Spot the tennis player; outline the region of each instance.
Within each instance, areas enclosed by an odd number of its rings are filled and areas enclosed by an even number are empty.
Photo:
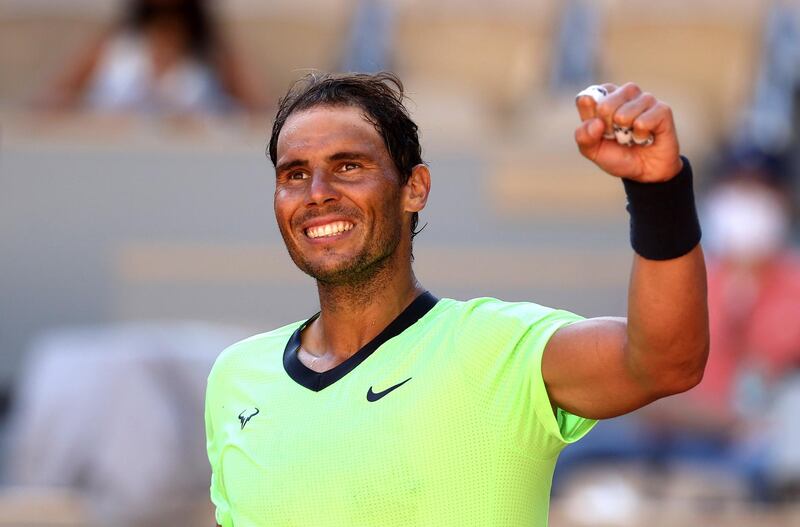
[[[689,162],[681,156],[670,107],[633,84],[604,86],[604,98],[579,97],[576,104],[582,122],[574,134],[579,151],[605,172],[622,180],[628,197],[633,255],[627,318],[588,318],[531,303],[508,303],[487,297],[464,301],[436,297],[416,279],[412,266],[412,239],[430,191],[431,175],[422,160],[417,128],[404,107],[401,81],[389,74],[309,77],[294,87],[280,103],[268,149],[277,174],[273,210],[293,263],[316,280],[321,310],[309,318],[234,344],[220,355],[209,377],[206,407],[208,452],[212,468],[211,497],[222,527],[301,526],[546,526],[552,473],[560,450],[585,435],[598,419],[623,415],[662,397],[687,390],[701,381],[708,348],[705,272]],[[635,144],[626,147],[603,135],[615,128],[631,128]]]

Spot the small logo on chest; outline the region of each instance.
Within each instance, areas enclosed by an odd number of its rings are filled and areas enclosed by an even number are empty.
[[[244,429],[245,425],[249,422],[251,418],[259,414],[260,412],[258,408],[252,407],[254,408],[248,408],[244,410],[240,413],[238,417],[240,421],[242,430]]]
[[[407,382],[411,380],[411,377],[408,379],[377,393],[373,392],[372,387],[369,388],[367,395],[367,400],[370,402],[374,402],[380,399],[385,396],[392,391],[398,388]]]

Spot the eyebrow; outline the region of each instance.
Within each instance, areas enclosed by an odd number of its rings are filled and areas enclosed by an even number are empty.
[[[330,156],[328,159],[329,161],[333,161],[350,160],[348,159],[357,160],[366,160],[370,157],[362,153],[354,152],[340,152]]]
[[[299,159],[279,164],[276,168],[276,173],[278,173],[295,168],[299,167],[303,167],[308,165],[308,161]]]
[[[327,161],[356,160],[367,160],[371,158],[368,155],[356,152],[337,152],[327,158]],[[278,173],[300,167],[305,167],[309,164],[307,160],[301,159],[297,159],[279,164],[276,168],[276,173]]]

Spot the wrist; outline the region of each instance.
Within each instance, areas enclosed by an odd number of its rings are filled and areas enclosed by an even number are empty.
[[[627,210],[630,214],[630,238],[633,249],[642,257],[653,260],[666,260],[680,257],[692,250],[700,241],[701,231],[695,205],[693,189],[693,176],[691,166],[686,158],[681,156],[678,173],[667,181],[655,183],[645,183],[624,179],[623,182],[628,200]]]
[[[675,168],[673,172],[673,177],[668,180],[666,181],[668,181],[679,175],[680,175],[683,170],[685,165],[683,156],[678,156],[678,157]],[[687,162],[688,164],[688,159]]]

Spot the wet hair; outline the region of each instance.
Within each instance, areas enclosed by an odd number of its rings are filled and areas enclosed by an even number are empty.
[[[273,165],[277,165],[277,144],[279,135],[288,118],[294,113],[319,106],[347,106],[360,108],[364,113],[365,118],[373,125],[382,138],[400,177],[400,183],[404,185],[410,177],[414,167],[423,163],[417,125],[412,120],[403,103],[405,97],[402,83],[396,75],[386,72],[374,74],[329,74],[311,73],[294,83],[285,96],[280,100],[269,143],[268,153]],[[411,230],[412,238],[417,235],[418,212],[412,215]]]
[[[144,30],[152,23],[167,19],[179,21],[185,28],[188,38],[189,50],[196,57],[204,61],[210,60],[216,41],[216,21],[206,0],[178,0],[171,2],[161,2],[150,0],[129,0],[123,19],[123,26],[137,32]]]

